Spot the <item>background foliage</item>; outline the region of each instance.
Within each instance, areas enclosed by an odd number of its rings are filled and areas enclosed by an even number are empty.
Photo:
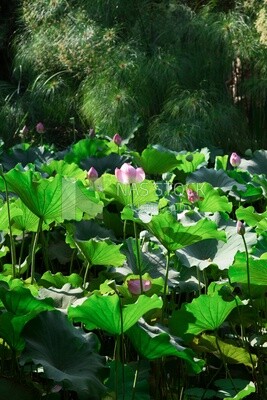
[[[111,136],[118,131],[124,138],[135,133],[135,142],[143,149],[148,142],[156,142],[178,150],[195,148],[208,145],[231,150],[243,151],[249,147],[253,149],[266,146],[266,139],[263,133],[266,128],[266,17],[266,2],[249,1],[157,0],[138,0],[133,3],[123,0],[70,1],[61,0],[11,1],[3,0],[1,4],[0,34],[2,63],[0,73],[0,128],[5,141],[12,141],[18,137],[19,131],[25,124],[33,129],[38,121],[45,123],[48,140],[59,142],[72,141],[74,128],[81,136],[91,128]]]

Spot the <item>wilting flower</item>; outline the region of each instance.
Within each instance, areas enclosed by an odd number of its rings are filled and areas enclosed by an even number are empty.
[[[241,162],[241,158],[240,157],[237,153],[233,152],[230,157],[230,163],[233,167],[237,167],[239,166]]]
[[[90,181],[94,182],[98,177],[98,173],[94,167],[91,167],[87,173],[87,177]]]
[[[131,279],[127,281],[128,288],[131,293],[135,295],[141,294],[141,284],[140,279]],[[152,286],[152,284],[150,280],[143,280],[142,278],[142,286],[143,292],[147,292]]]
[[[36,126],[36,132],[40,134],[41,134],[45,132],[45,128],[42,122],[39,122]]]
[[[124,163],[120,169],[118,168],[115,169],[115,175],[119,182],[125,184],[139,183],[143,181],[145,178],[145,173],[143,169],[141,168],[136,168],[136,169],[131,165],[128,163]]]
[[[242,236],[244,236],[245,232],[245,227],[243,223],[241,222],[243,221],[238,220],[236,226],[237,233]]]
[[[24,125],[22,129],[20,131],[20,135],[22,135],[22,136],[26,135],[29,131],[28,127],[25,125]]]
[[[199,200],[200,200],[200,198],[197,193],[193,190],[189,188],[187,189],[186,190],[188,200],[192,203],[194,203]]]
[[[113,142],[118,146],[120,146],[122,142],[122,140],[121,136],[117,133],[113,136]]]

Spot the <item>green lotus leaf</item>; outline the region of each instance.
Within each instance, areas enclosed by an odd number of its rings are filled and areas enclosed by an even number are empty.
[[[43,164],[41,170],[51,176],[58,174],[62,176],[75,178],[78,180],[84,181],[86,177],[86,171],[83,170],[78,167],[77,164],[73,163],[70,164],[63,160],[53,160],[48,164]]]
[[[0,210],[0,230],[4,232],[9,233],[9,228],[8,209],[7,204],[6,202]],[[16,217],[22,215],[23,211],[13,202],[11,202],[10,205],[10,213],[11,221],[13,221],[14,217]]]
[[[181,160],[177,160],[176,155],[174,152],[157,145],[154,146],[150,146],[143,151],[141,155],[134,153],[134,159],[139,166],[142,167],[147,174],[156,175],[160,175],[164,173],[172,170],[183,162]]]
[[[204,152],[180,152],[176,157],[178,161],[180,161],[179,166],[178,164],[177,169],[182,170],[185,174],[191,173],[202,166],[207,164],[207,154],[204,154]]]
[[[38,298],[41,299],[49,298],[53,300],[55,308],[67,314],[67,310],[70,305],[74,305],[78,301],[80,302],[83,297],[84,299],[84,291],[81,287],[77,288],[73,288],[72,284],[66,283],[60,288],[56,288],[51,286],[48,288],[43,288],[39,289],[38,294]]]
[[[73,219],[78,220],[82,218],[84,212],[88,213],[91,218],[95,216],[102,211],[102,206],[95,191],[87,190],[80,181],[73,181],[57,175],[48,179],[42,178],[37,174],[32,171],[22,171],[18,169],[13,169],[6,174],[5,178],[8,184],[10,190],[15,192],[26,206],[37,216],[48,223],[53,221],[60,222]]]
[[[120,251],[122,244],[118,245],[113,243],[108,240],[103,240],[91,239],[87,241],[75,240],[75,244],[80,252],[90,265],[119,266],[123,265],[126,258]]]
[[[84,335],[83,331],[72,326],[65,315],[58,311],[51,312],[43,312],[27,324],[23,332],[26,344],[25,349],[20,358],[20,364],[31,363],[44,367],[44,376],[63,386],[64,389],[76,391],[79,395],[79,399],[84,400],[90,398],[100,398],[105,389],[101,381],[100,376],[104,368],[104,357],[99,356],[96,352],[96,339],[95,335],[91,333]]]
[[[255,287],[255,291],[257,291],[261,294],[259,290],[261,286],[263,290],[267,285],[267,267],[265,259],[256,259],[249,257],[250,284]],[[235,258],[234,263],[229,269],[228,275],[232,283],[242,283],[243,285],[247,285],[248,278],[247,277],[247,273],[246,254],[244,253],[238,252]]]
[[[102,329],[112,334],[118,335],[128,330],[132,326],[147,312],[154,309],[160,309],[162,306],[162,300],[156,295],[149,297],[141,294],[135,303],[126,305],[122,307],[122,320],[121,322],[120,299],[117,295],[105,296],[100,296],[95,293],[86,300],[82,305],[75,307],[70,307],[68,311],[69,318],[75,322],[82,322],[88,330],[98,329]]]
[[[38,228],[39,220],[38,216],[33,213],[21,200],[19,197],[14,203],[17,208],[21,211],[21,214],[20,214],[13,216],[12,232],[14,235],[18,235],[22,233],[24,231],[33,232],[37,232]],[[42,225],[42,230],[44,230],[48,229],[48,225],[44,223]]]
[[[21,143],[15,145],[2,155],[2,159],[1,161],[5,170],[9,170],[15,167],[19,163],[25,166],[31,163],[35,164],[36,162],[46,163],[53,158],[54,154],[53,150],[50,149],[46,146],[33,147],[27,143]]]
[[[129,157],[125,155],[122,156],[116,153],[112,153],[108,155],[101,157],[88,157],[80,162],[79,164],[81,168],[87,171],[92,167],[94,167],[96,171],[97,171],[99,176],[105,173],[106,172],[112,174],[114,174],[116,166],[118,168],[119,168],[125,163],[130,161]],[[119,150],[115,149],[113,150],[117,151]],[[121,152],[121,147],[120,150]]]
[[[178,251],[177,256],[182,264],[188,267],[196,266],[202,270],[212,264],[216,264],[220,270],[228,269],[230,265],[232,265],[235,256],[238,250],[244,248],[242,236],[237,234],[236,229],[236,222],[231,220],[225,220],[222,218],[217,223],[220,229],[223,229],[227,238],[226,242],[219,241],[215,239],[208,239],[194,244]],[[247,230],[246,235],[246,243],[249,251],[257,241],[257,237],[255,233]]]
[[[248,207],[244,207],[240,206],[236,211],[236,215],[237,219],[245,221],[249,226],[257,228],[256,229],[256,231],[259,235],[267,230],[267,211],[266,211],[262,213],[257,213],[254,208],[254,207],[250,206]]]
[[[267,152],[266,150],[256,150],[253,154],[252,158],[248,160],[247,160],[243,158],[239,167],[239,169],[241,169],[247,171],[251,174],[257,174],[255,175],[265,174],[266,172]]]
[[[95,183],[96,188],[103,191],[105,195],[109,198],[113,199],[123,205],[131,204],[132,200],[131,191],[130,185],[120,183],[114,175],[108,174],[103,174]],[[132,184],[133,196],[134,201],[134,205],[139,206],[151,202],[157,201],[158,198],[156,190],[156,185],[154,181],[146,180],[140,183],[136,183]]]
[[[215,170],[219,170],[221,169],[225,171],[227,170],[228,162],[228,155],[224,155],[222,156],[218,155],[217,157],[216,155],[215,162]]]
[[[214,354],[219,358],[223,356],[225,361],[230,364],[242,364],[250,368],[257,364],[257,356],[254,354],[250,354],[248,350],[233,343],[222,340],[214,335],[203,333],[199,338],[194,341],[197,346],[203,351]]]
[[[232,178],[229,177],[223,169],[216,170],[205,168],[201,168],[188,176],[186,180],[186,184],[195,183],[203,183],[205,182],[210,184],[214,188],[220,188],[224,192],[231,192],[234,186],[240,191],[246,191],[246,185],[239,183]]]
[[[108,150],[107,143],[106,141],[101,139],[94,138],[92,139],[83,139],[73,145],[69,153],[65,156],[64,160],[68,163],[75,163],[79,166],[81,161],[91,156],[102,156],[107,154],[105,154]]]
[[[206,183],[190,183],[189,188],[196,192],[199,198],[196,204],[200,212],[231,212],[232,208],[232,203],[228,201],[227,196],[221,196],[218,190],[214,188],[211,184],[204,182]]]
[[[169,251],[174,251],[206,239],[214,239],[226,241],[226,237],[225,232],[217,230],[217,226],[215,222],[204,218],[195,223],[186,226],[182,224],[169,212],[165,212],[155,216],[153,216],[152,220],[146,225],[147,227]]]
[[[219,379],[214,382],[215,386],[219,389],[218,392],[219,397],[223,399],[224,400],[241,400],[243,399],[252,393],[256,392],[255,384],[251,381],[251,382],[246,381],[248,380],[240,379]],[[237,391],[238,389],[238,393],[236,393]]]
[[[48,288],[49,287],[62,288],[65,284],[69,283],[70,284],[74,287],[79,287],[81,286],[83,281],[81,277],[78,274],[74,273],[68,276],[63,275],[61,272],[57,272],[56,274],[52,274],[50,271],[46,271],[42,276],[38,282],[38,285],[41,286]]]
[[[237,296],[227,301],[219,294],[221,293],[216,291],[211,295],[201,295],[193,300],[191,303],[184,303],[181,309],[173,312],[169,325],[171,333],[186,340],[191,339],[193,335],[197,335],[204,331],[218,329],[233,309],[239,305],[243,305]]]
[[[0,335],[8,344],[11,348],[21,352],[24,346],[24,340],[21,333],[26,323],[41,312],[48,310],[54,310],[50,300],[40,300],[34,297],[29,290],[21,286],[16,286],[12,289],[7,288],[5,285],[1,284],[0,289],[0,298],[7,311],[7,312],[0,314]]]
[[[142,319],[140,319],[137,324],[133,325],[127,332],[127,335],[130,339],[138,354],[150,360],[154,360],[166,356],[175,356],[184,359],[191,368],[194,373],[198,373],[202,371],[204,365],[204,361],[200,360],[197,361],[194,359],[195,355],[193,351],[178,344],[174,337],[167,333],[161,328],[157,326],[150,326]]]

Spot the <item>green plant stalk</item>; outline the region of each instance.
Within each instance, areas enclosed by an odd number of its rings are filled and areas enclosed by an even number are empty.
[[[125,398],[125,359],[123,346],[124,342],[124,337],[123,318],[122,301],[120,295],[120,294],[116,288],[115,287],[115,292],[117,295],[119,299],[120,318],[121,326],[121,332],[119,336],[118,336],[116,340],[119,343],[116,346],[117,351],[116,352],[116,357],[115,362],[117,363],[121,362],[122,368],[122,400],[126,399]],[[116,366],[116,371],[118,371],[118,369]]]
[[[242,239],[244,244],[246,256],[246,262],[247,276],[248,292],[249,298],[251,301],[251,293],[250,278],[249,261],[248,249],[247,246],[246,241],[244,235],[242,235]]]
[[[86,284],[87,278],[89,271],[90,267],[90,263],[88,261],[86,265],[86,271],[85,269],[83,284],[83,288],[86,289]]]
[[[6,180],[4,176],[4,174],[2,174],[3,182],[4,180],[6,198],[7,208],[8,217],[9,229],[10,242],[11,252],[12,273],[13,278],[17,277],[16,276],[16,254],[14,238],[13,239],[11,224],[11,219],[10,206],[8,189]]]
[[[39,220],[37,231],[35,234],[33,243],[31,251],[32,252],[31,257],[31,284],[34,284],[35,266],[35,254],[38,242],[39,233],[40,233],[42,226],[43,221],[41,217]]]
[[[137,265],[139,274],[140,286],[141,294],[143,294],[143,288],[142,273],[141,262],[140,253],[139,242],[137,234],[136,224],[134,220],[133,222],[134,232],[135,239],[136,249]],[[134,196],[132,186],[132,184],[130,184],[131,198],[132,206],[134,206]]]
[[[166,305],[167,292],[168,286],[168,279],[170,263],[170,257],[171,255],[169,249],[166,256],[166,271],[164,284],[163,299],[162,319],[162,324],[164,320],[165,309]]]
[[[227,374],[228,375],[231,382],[236,393],[237,395],[238,393],[238,391],[231,376],[229,369],[226,362],[223,354],[220,347],[219,343],[218,336],[217,332],[215,332],[216,345],[220,355],[220,357],[225,368],[225,370]]]
[[[131,400],[134,400],[136,392],[136,387],[139,373],[140,361],[139,355],[138,357],[137,368],[136,367],[134,378],[132,390],[132,395]]]
[[[20,276],[20,272],[22,260],[24,248],[25,242],[25,232],[23,229],[22,235],[22,239],[19,258],[18,268],[19,272],[19,276]]]

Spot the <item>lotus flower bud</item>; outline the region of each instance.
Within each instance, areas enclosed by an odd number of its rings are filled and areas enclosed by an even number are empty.
[[[131,293],[135,295],[137,295],[141,294],[141,284],[140,279],[131,279],[127,281],[128,288]],[[142,286],[143,292],[146,292],[151,289],[152,285],[152,284],[150,280],[142,280]]]
[[[124,163],[120,169],[118,168],[115,169],[115,175],[117,179],[120,183],[127,184],[138,183],[142,182],[145,178],[145,173],[143,169],[141,168],[136,168],[136,169],[131,165],[127,163]]]
[[[233,167],[237,167],[239,166],[241,162],[241,158],[240,157],[237,153],[233,152],[230,157],[230,163]]]
[[[113,136],[113,142],[118,146],[120,146],[122,142],[122,140],[121,136],[117,133]]]
[[[98,173],[95,169],[94,167],[91,167],[87,173],[87,177],[90,181],[94,182],[98,177]]]
[[[196,201],[200,200],[200,198],[197,193],[198,192],[196,192],[193,190],[189,188],[187,189],[186,190],[188,199],[191,203],[195,203]]]
[[[245,227],[243,223],[241,222],[243,221],[238,220],[236,226],[237,233],[242,236],[246,235],[245,234]]]
[[[45,132],[45,128],[42,122],[39,122],[36,126],[36,131],[37,133],[42,134]]]
[[[186,157],[186,161],[191,162],[193,161],[193,155],[192,154],[188,154]]]

